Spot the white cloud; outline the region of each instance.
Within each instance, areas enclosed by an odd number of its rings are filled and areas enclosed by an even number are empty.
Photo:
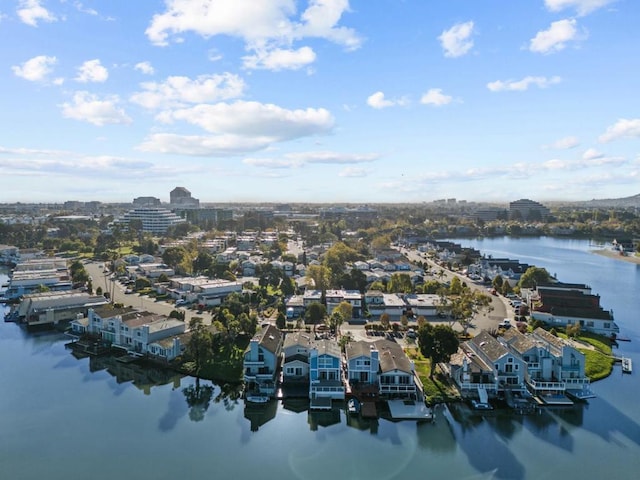
[[[627,138],[640,137],[640,118],[635,119],[619,119],[615,124],[608,127],[604,134],[599,137],[600,142],[604,143],[621,138]]]
[[[438,88],[432,88],[427,91],[421,98],[421,103],[428,105],[440,106],[448,104],[452,101],[452,97],[442,93],[442,89]]]
[[[381,156],[377,154],[350,154],[328,151],[321,151],[317,152],[301,152],[285,154],[282,158],[245,158],[242,163],[257,167],[273,169],[278,169],[299,168],[311,164],[340,165],[345,165],[367,163],[373,162]]]
[[[273,104],[264,104],[257,102],[237,101],[233,103],[202,104],[189,108],[167,112],[164,120],[181,120],[199,127],[209,132],[218,134],[222,133],[256,138],[260,137],[270,139],[270,141],[280,141],[318,134],[326,134],[333,128],[334,120],[330,112],[322,108],[316,109],[312,108],[293,110],[288,110]]]
[[[367,105],[373,108],[377,109],[381,109],[394,106],[402,106],[407,105],[408,101],[407,99],[403,97],[398,99],[387,99],[382,91],[378,91],[371,95],[367,99]]]
[[[57,21],[57,17],[42,6],[40,0],[20,0],[19,7],[17,13],[22,22],[33,27],[38,27],[38,21],[42,21],[51,23]]]
[[[548,149],[569,149],[577,147],[580,143],[578,138],[574,136],[568,136],[557,140],[549,145],[544,145],[543,148]]]
[[[560,51],[566,47],[567,42],[578,39],[578,33],[575,19],[564,19],[558,21],[552,22],[549,29],[538,32],[535,37],[530,40],[529,50],[533,52],[545,54]]]
[[[109,96],[101,99],[97,96],[85,91],[79,91],[74,94],[72,103],[65,103],[61,105],[63,117],[83,121],[99,126],[103,126],[107,124],[129,124],[132,120],[128,117],[123,109],[118,107],[119,101],[119,96]]]
[[[366,177],[368,174],[367,170],[357,167],[348,167],[339,172],[339,177],[346,177],[350,178],[361,177]]]
[[[148,109],[166,108],[185,105],[189,103],[193,104],[225,100],[239,97],[244,93],[245,83],[239,76],[229,73],[202,75],[194,79],[183,76],[170,76],[163,82],[145,82],[140,85],[143,91],[133,94],[129,100]]]
[[[77,69],[78,73],[75,79],[77,82],[84,83],[94,82],[95,83],[101,83],[106,81],[109,75],[107,70],[101,63],[99,59],[87,60]]]
[[[617,0],[545,0],[545,5],[550,11],[555,12],[568,8],[575,8],[578,14],[582,16],[586,15],[596,10],[612,3]]]
[[[604,157],[604,154],[600,152],[593,148],[588,148],[583,154],[582,158],[586,160],[590,160],[599,159]]]
[[[94,16],[98,16],[98,12],[95,9],[87,7],[84,6],[81,2],[77,1],[74,4],[75,7],[79,12]]]
[[[263,69],[277,71],[286,69],[291,70],[296,70],[312,63],[316,60],[316,53],[309,47],[305,46],[296,50],[292,49],[257,50],[255,54],[243,57],[243,66],[248,69]]]
[[[142,144],[137,147],[138,150],[148,152],[166,153],[199,156],[225,156],[236,155],[261,150],[269,146],[271,140],[264,138],[249,138],[237,135],[214,135],[210,136],[186,135],[182,135],[167,133],[159,133],[148,136]]]
[[[469,52],[473,46],[473,42],[470,38],[473,33],[474,24],[473,20],[468,22],[455,24],[454,26],[447,30],[443,31],[441,35],[438,38],[444,51],[445,56],[453,58],[462,56]]]
[[[152,75],[156,72],[155,71],[153,67],[149,61],[143,61],[145,62],[140,62],[135,65],[134,68],[135,70],[139,71],[144,74],[148,75]]]
[[[510,80],[502,81],[498,80],[487,84],[487,88],[492,92],[509,91],[523,91],[528,90],[529,86],[534,85],[540,88],[545,88],[551,85],[556,84],[561,82],[561,77],[555,76],[550,78],[539,76],[528,76],[518,81]]]
[[[12,70],[15,75],[29,81],[38,82],[46,81],[48,75],[53,70],[50,68],[58,62],[55,56],[49,56],[41,55],[32,58],[23,63],[21,66],[12,66]]]
[[[342,16],[349,8],[349,0],[309,0],[307,8],[297,17],[296,3],[292,0],[274,0],[266,1],[244,0],[166,0],[166,10],[162,13],[154,15],[145,33],[152,43],[161,46],[167,45],[172,37],[178,41],[184,32],[193,32],[206,38],[218,35],[226,35],[243,39],[248,51],[256,53],[255,65],[261,65],[260,57],[269,58],[282,68],[287,64],[298,64],[302,61],[308,63],[310,58],[309,50],[292,50],[291,46],[293,42],[306,38],[322,38],[343,46],[348,50],[356,49],[361,45],[362,41],[355,31],[349,28],[337,26]],[[290,57],[286,59],[276,57],[287,51],[296,52],[295,61]],[[272,51],[277,52],[273,58],[268,53]],[[252,65],[251,56],[247,62]]]

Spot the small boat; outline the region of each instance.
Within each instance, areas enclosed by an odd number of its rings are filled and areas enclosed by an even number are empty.
[[[257,393],[250,393],[246,395],[246,399],[248,402],[255,403],[267,403],[269,400],[269,396],[265,394]]]
[[[628,358],[624,357],[621,362],[622,366],[622,372],[625,373],[632,373],[632,362],[631,358]]]
[[[478,401],[474,399],[471,402],[472,408],[475,410],[493,410],[493,406],[487,402],[487,403],[479,401]]]
[[[351,414],[356,414],[360,412],[360,402],[355,398],[350,398],[347,405],[348,407],[348,412]]]

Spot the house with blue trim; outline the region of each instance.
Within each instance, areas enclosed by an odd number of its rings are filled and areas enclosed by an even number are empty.
[[[272,325],[267,325],[257,332],[250,341],[243,357],[244,381],[249,391],[274,397],[276,388],[276,375],[280,365],[283,342],[283,334],[279,329]]]
[[[342,379],[341,356],[340,348],[335,340],[323,339],[316,342],[310,351],[309,364],[310,373],[309,374],[310,383],[309,388],[310,408],[325,409],[331,409],[331,399],[343,400],[345,397],[345,387]]]

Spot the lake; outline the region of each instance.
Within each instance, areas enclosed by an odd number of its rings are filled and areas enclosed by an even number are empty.
[[[527,417],[500,411],[481,416],[461,406],[437,408],[435,423],[395,422],[351,422],[342,409],[327,413],[308,413],[302,404],[273,402],[268,405],[248,407],[229,390],[201,381],[200,398],[195,398],[194,380],[155,371],[145,372],[100,359],[76,358],[65,348],[68,338],[54,333],[29,334],[15,324],[1,322],[0,333],[0,478],[51,480],[75,478],[107,479],[122,478],[173,479],[177,478],[382,479],[575,479],[594,478],[623,479],[636,478],[640,469],[640,419],[638,374],[622,375],[618,365],[610,377],[591,386],[598,398],[568,409],[548,410]],[[621,342],[618,354],[630,357],[640,366],[640,330],[637,319],[640,308],[640,266],[589,253],[588,241],[498,238],[478,240],[457,239],[463,246],[472,246],[495,257],[508,257],[543,267],[563,281],[590,284],[605,308],[613,310],[622,333],[633,341]],[[0,283],[7,281],[0,272]]]

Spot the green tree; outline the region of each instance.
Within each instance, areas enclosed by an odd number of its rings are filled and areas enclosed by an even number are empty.
[[[462,282],[461,281],[459,277],[455,276],[451,280],[449,288],[449,293],[453,295],[458,295],[462,292],[463,288]]]
[[[168,247],[162,255],[163,262],[174,270],[178,270],[180,266],[184,262],[187,257],[187,253],[185,247]]]
[[[544,268],[536,267],[529,267],[519,280],[518,285],[521,288],[532,288],[538,285],[550,282],[551,276],[548,271]]]
[[[413,285],[411,279],[409,275],[405,273],[396,273],[392,274],[387,286],[387,291],[390,293],[411,293],[413,290]]]
[[[151,284],[150,280],[145,277],[138,277],[135,281],[135,289],[138,290],[150,287],[152,285]]]
[[[388,330],[390,327],[390,317],[388,313],[385,312],[381,314],[380,319],[381,324],[384,330]]]
[[[192,373],[199,378],[202,368],[211,361],[213,353],[212,349],[213,341],[213,337],[211,332],[203,323],[202,318],[194,317],[189,321],[189,328],[191,335],[187,348],[187,352],[189,356],[193,361]]]
[[[323,321],[326,315],[326,307],[322,304],[318,302],[311,302],[308,306],[305,312],[305,319],[306,323],[313,325],[315,331],[316,326]]]
[[[353,306],[347,301],[341,301],[335,309],[341,313],[343,320],[344,321],[348,321],[352,319],[353,315]]]
[[[330,329],[338,334],[341,325],[344,321],[344,318],[341,312],[336,309],[335,308],[329,317],[327,323]]]
[[[320,290],[324,292],[329,288],[331,275],[331,271],[326,266],[322,265],[310,265],[306,271],[306,278],[312,282],[315,289]]]
[[[495,276],[492,282],[492,287],[496,289],[496,290],[500,292],[502,288],[504,281],[502,277],[503,276],[498,275],[496,276]]]
[[[440,324],[435,326],[427,323],[418,329],[418,340],[420,351],[424,357],[431,360],[430,377],[433,377],[437,363],[448,362],[450,358],[457,350],[459,345],[459,341],[457,335],[453,329],[449,326]]]

